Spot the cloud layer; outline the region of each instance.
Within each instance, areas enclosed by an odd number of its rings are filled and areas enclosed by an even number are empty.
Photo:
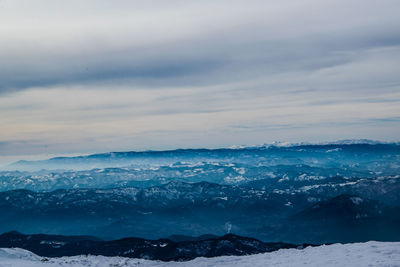
[[[232,1],[41,1],[1,1],[0,16],[0,126],[0,154],[5,155],[90,152],[95,151],[207,146],[211,147],[235,144],[250,144],[281,140],[328,140],[344,138],[368,138],[395,140],[400,129],[400,22],[398,1],[322,1],[311,0],[289,1]]]

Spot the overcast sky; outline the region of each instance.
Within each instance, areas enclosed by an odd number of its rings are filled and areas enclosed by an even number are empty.
[[[353,138],[365,138],[398,142],[400,130],[400,5],[398,0],[292,0],[270,1],[200,0],[86,1],[0,0],[0,155],[3,159],[45,155],[194,147],[223,147],[238,144],[252,145],[275,141],[325,141]]]

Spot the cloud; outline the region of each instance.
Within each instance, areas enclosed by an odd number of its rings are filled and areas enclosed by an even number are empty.
[[[110,6],[107,1],[85,2],[70,1],[55,5],[50,1],[37,1],[34,5],[28,1],[5,2],[1,12],[2,24],[0,32],[3,37],[0,58],[3,66],[0,70],[0,91],[7,92],[41,86],[84,84],[109,81],[114,82],[129,80],[133,84],[142,84],[154,87],[199,84],[225,83],[235,79],[249,79],[278,72],[304,71],[339,65],[352,60],[356,51],[380,47],[400,45],[399,19],[393,15],[397,7],[396,1],[385,1],[385,6],[371,1],[328,1],[322,4],[317,1],[303,0],[296,3],[289,1],[277,4],[272,1],[255,1],[251,4],[241,1],[206,1],[199,3],[192,1],[172,1],[167,5],[160,0],[145,4],[140,1],[115,1],[115,6]]]
[[[400,66],[400,23],[398,1],[318,1],[314,0],[276,1],[155,1],[73,1],[59,2],[41,1],[2,1],[0,12],[0,33],[2,37],[0,49],[0,115],[2,153],[64,153],[135,149],[210,146],[261,143],[276,140],[296,141],[341,139],[354,137],[390,140],[396,139],[399,131],[400,81],[398,73]],[[27,140],[24,144],[11,140]]]

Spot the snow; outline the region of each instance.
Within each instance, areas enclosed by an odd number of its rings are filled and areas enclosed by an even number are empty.
[[[7,249],[9,248],[0,248],[0,266],[8,266],[6,265],[2,265],[2,263],[9,260],[12,261],[18,261],[22,260],[31,261],[40,261],[42,257],[35,255],[35,254],[23,249],[17,248]]]
[[[336,149],[332,149],[325,151],[328,153],[341,151],[343,149],[339,148],[334,148]]]
[[[65,266],[69,267],[86,266],[97,266],[101,267],[114,266],[172,267],[173,266],[189,267],[222,266],[249,266],[253,267],[264,266],[322,266],[326,267],[333,266],[400,266],[400,242],[381,242],[371,241],[364,243],[342,244],[327,245],[318,247],[309,247],[302,250],[292,249],[283,249],[274,252],[247,256],[227,256],[211,258],[198,258],[191,261],[183,262],[168,262],[152,261],[140,259],[134,259],[119,257],[89,256],[82,256],[55,258],[46,259],[38,256],[28,251],[16,248],[10,249],[0,249],[0,267],[10,266],[55,267]]]
[[[277,141],[270,143],[265,144],[260,147],[268,147],[272,146],[279,147],[293,147],[297,146],[318,145],[345,145],[366,144],[372,145],[383,144],[391,144],[391,142],[387,142],[374,140],[364,139],[345,139],[343,140],[332,141],[320,142],[285,142]],[[252,148],[247,146],[243,148]],[[399,144],[396,142],[392,143],[395,144]]]

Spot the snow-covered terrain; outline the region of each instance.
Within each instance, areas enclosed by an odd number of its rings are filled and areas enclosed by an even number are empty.
[[[164,262],[116,257],[90,256],[84,256],[53,258],[48,259],[42,258],[28,251],[16,248],[14,249],[0,249],[0,267],[13,266],[30,266],[34,267],[41,266],[45,267],[60,266],[67,266],[69,267],[78,266],[163,266],[167,267],[171,266],[194,266],[198,267],[205,266],[249,266],[253,267],[262,266],[362,266],[400,266],[400,242],[379,242],[371,241],[366,243],[338,244],[316,247],[308,247],[302,250],[292,249],[283,249],[274,252],[247,256],[228,256],[212,258],[198,258],[194,260],[186,262]]]

